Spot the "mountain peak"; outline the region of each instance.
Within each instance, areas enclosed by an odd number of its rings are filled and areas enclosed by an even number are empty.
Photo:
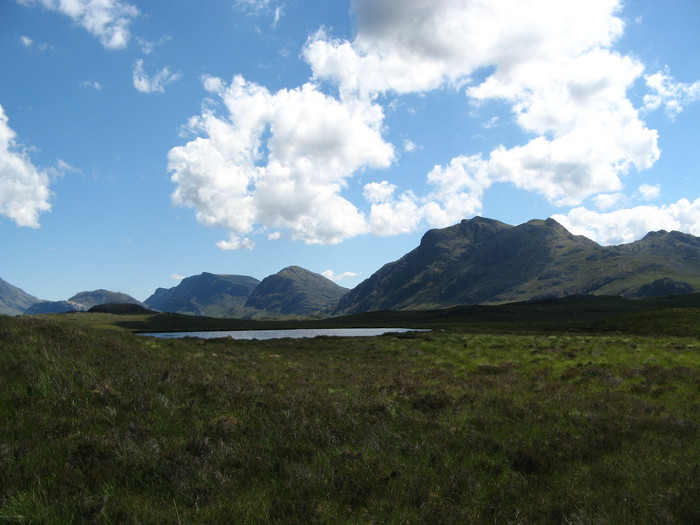
[[[297,266],[289,266],[262,280],[246,302],[246,307],[263,311],[270,315],[315,315],[328,310],[336,305],[338,301],[348,290],[340,286],[321,275]]]

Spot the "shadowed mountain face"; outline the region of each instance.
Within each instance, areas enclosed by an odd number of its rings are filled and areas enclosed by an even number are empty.
[[[231,310],[243,307],[253,291],[260,282],[253,277],[237,275],[219,275],[204,272],[200,275],[185,278],[178,286],[168,289],[160,288],[144,302],[148,307],[165,312],[171,312],[194,315],[205,315],[215,317],[223,317],[228,315]]]
[[[101,289],[99,290],[81,292],[64,301],[42,301],[38,300],[26,309],[23,313],[30,315],[53,313],[63,313],[71,311],[86,311],[93,306],[106,303],[125,304],[135,304],[143,306],[143,304],[134,298],[126,294]]]
[[[345,314],[387,309],[400,310],[445,307],[457,304],[495,303],[588,293],[634,297],[700,290],[700,238],[677,232],[654,232],[633,243],[619,246],[602,246],[584,237],[573,235],[553,219],[535,220],[514,227],[494,220],[478,217],[446,228],[427,231],[418,247],[397,261],[387,264],[341,299],[334,314]]]
[[[23,313],[26,309],[39,300],[39,299],[25,292],[21,289],[10,284],[2,279],[0,279],[0,314],[5,315],[18,315]]]
[[[102,289],[97,290],[80,292],[67,300],[84,305],[88,309],[96,305],[111,303],[122,304],[135,304],[143,306],[143,303],[132,297],[124,293],[114,292]]]
[[[258,310],[269,316],[291,315],[306,316],[327,314],[337,303],[340,298],[348,292],[347,288],[341,287],[320,274],[314,273],[297,266],[292,266],[282,270],[276,274],[266,277],[256,288],[246,303],[246,308]]]

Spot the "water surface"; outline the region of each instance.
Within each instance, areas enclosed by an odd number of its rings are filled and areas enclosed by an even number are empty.
[[[296,329],[274,330],[255,330],[221,331],[175,332],[149,333],[140,335],[162,338],[177,338],[192,337],[205,339],[220,338],[230,338],[240,340],[263,340],[283,338],[311,338],[319,336],[354,337],[365,337],[381,335],[387,333],[401,333],[420,330],[404,328],[334,328],[330,329]]]

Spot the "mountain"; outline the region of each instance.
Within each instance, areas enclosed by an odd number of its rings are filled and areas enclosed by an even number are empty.
[[[459,304],[498,303],[577,294],[599,294],[638,297],[700,291],[700,238],[678,232],[651,232],[639,241],[619,246],[602,246],[582,236],[573,235],[553,219],[535,220],[516,226],[481,217],[477,217],[446,228],[430,230],[423,237],[419,246],[397,261],[387,264],[343,297],[334,311],[335,315],[381,310],[398,310],[440,308]]]
[[[70,301],[38,301],[29,306],[24,312],[25,315],[31,315],[55,313],[65,313],[71,311],[87,311],[87,307],[85,305]]]
[[[155,293],[143,302],[150,308],[162,311],[194,315],[204,315],[214,317],[223,317],[228,315],[231,310],[238,308],[242,308],[260,281],[252,277],[237,275],[219,275],[204,272],[200,275],[188,277],[182,280],[180,284],[170,289],[158,288]]]
[[[143,306],[143,303],[128,295],[123,293],[109,291],[102,289],[97,290],[80,292],[67,300],[84,305],[88,309],[94,306],[108,303],[129,304],[135,304]]]
[[[21,289],[12,285],[0,278],[0,314],[5,315],[17,315],[21,314],[30,306],[34,303],[39,301],[39,299],[25,292]]]
[[[71,311],[86,311],[96,305],[108,303],[133,304],[144,306],[141,302],[126,294],[100,289],[98,290],[81,292],[64,301],[49,301],[37,300],[23,311],[24,314],[31,315],[53,313],[63,313]]]
[[[348,292],[348,289],[340,286],[323,276],[297,266],[290,266],[273,275],[267,277],[261,281],[248,299],[245,305],[246,309],[253,309],[259,311],[258,318],[261,314],[267,316],[284,316],[288,315],[301,316],[323,315],[328,313],[337,304],[339,299]]]

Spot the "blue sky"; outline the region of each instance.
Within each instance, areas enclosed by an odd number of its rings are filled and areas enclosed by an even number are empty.
[[[183,276],[207,272],[250,275],[260,279],[290,265],[299,265],[351,287],[415,247],[426,230],[480,215],[514,224],[552,216],[572,231],[609,245],[630,242],[655,229],[678,230],[700,236],[700,4],[695,0],[497,0],[217,0],[160,2],[131,0],[4,0],[0,12],[0,277],[42,299],[63,300],[80,291],[104,288],[145,299],[158,287],[174,287]]]

